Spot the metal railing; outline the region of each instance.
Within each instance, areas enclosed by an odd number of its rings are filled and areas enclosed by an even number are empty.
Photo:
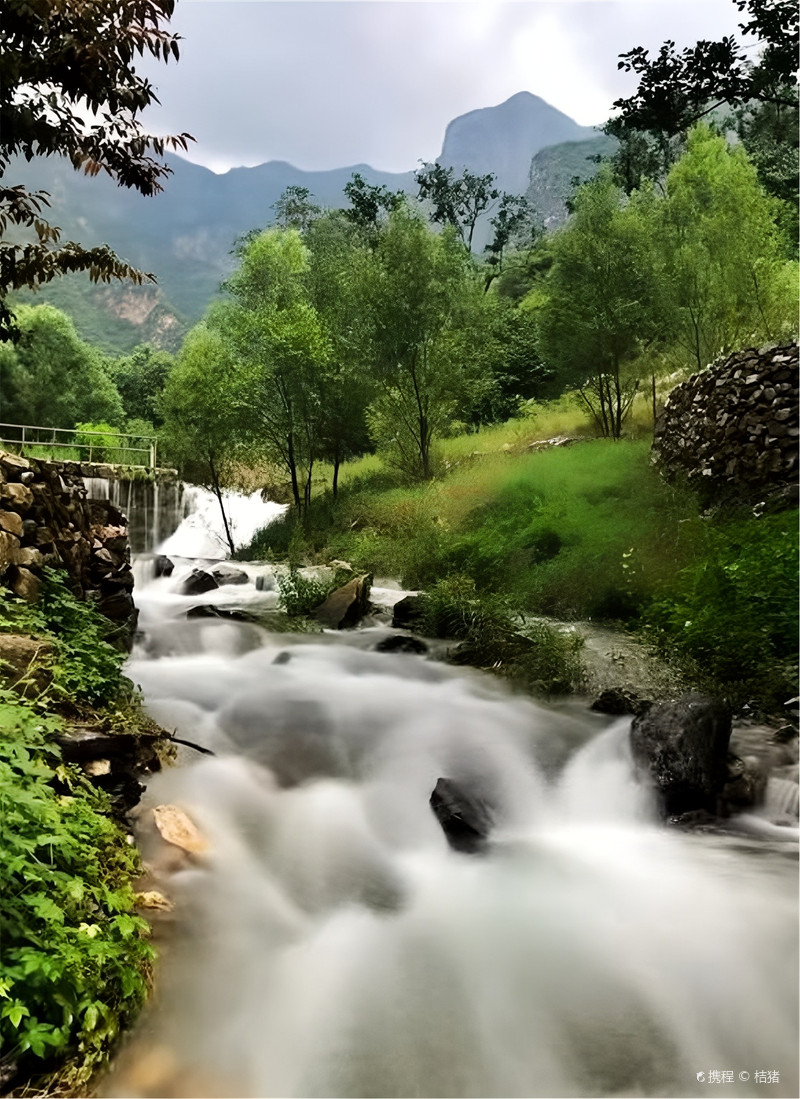
[[[155,436],[134,435],[112,431],[98,431],[0,423],[0,448],[12,448],[19,456],[48,457],[59,457],[59,452],[67,449],[79,452],[77,461],[157,468],[157,440]],[[109,444],[109,439],[123,440],[118,444]]]

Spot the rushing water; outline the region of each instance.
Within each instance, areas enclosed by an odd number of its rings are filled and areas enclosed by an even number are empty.
[[[210,844],[209,851],[171,874],[165,885],[179,907],[154,1008],[138,1051],[157,1050],[170,1080],[135,1089],[135,1075],[119,1084],[121,1094],[252,1096],[797,1096],[797,844],[731,835],[677,834],[657,825],[645,792],[634,782],[625,720],[609,721],[575,704],[556,709],[510,694],[488,677],[446,667],[421,656],[372,652],[389,627],[379,624],[343,635],[270,634],[249,623],[184,617],[192,602],[274,607],[267,566],[245,565],[251,582],[190,600],[175,593],[188,563],[137,591],[144,637],[128,665],[156,721],[217,754],[208,757],[183,749],[181,763],[152,781],[141,817],[144,854],[155,858],[155,833],[146,826],[149,806],[171,802],[188,812]],[[430,793],[441,775],[467,785],[493,805],[497,818],[488,851],[477,857],[451,851],[429,805]],[[375,596],[388,607],[401,593],[383,587]],[[797,840],[797,830],[775,828],[780,840]],[[755,1073],[779,1074],[763,1084]]]

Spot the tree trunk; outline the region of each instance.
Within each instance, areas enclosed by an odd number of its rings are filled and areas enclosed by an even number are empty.
[[[214,464],[213,455],[209,452],[209,465],[212,482],[212,488],[217,498],[219,505],[223,521],[225,533],[231,556],[235,554],[235,548],[227,517],[225,510],[219,481]]]
[[[290,432],[287,439],[287,449],[288,463],[292,488],[293,498],[298,514],[302,514],[302,501],[300,495],[294,447],[293,433]]]
[[[656,385],[656,378],[655,373],[651,373],[652,391],[652,409],[654,430],[656,425],[657,415]]]
[[[337,498],[338,492],[338,480],[340,464],[340,459],[337,454],[334,459],[334,463],[332,485],[332,492],[334,499]]]
[[[313,460],[309,462],[303,495],[304,505],[304,509],[307,513],[310,509],[311,499]]]

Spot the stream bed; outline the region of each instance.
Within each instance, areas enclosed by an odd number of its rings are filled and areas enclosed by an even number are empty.
[[[215,755],[181,747],[177,764],[152,779],[139,814],[139,843],[160,887],[176,903],[153,1004],[105,1094],[213,1096],[797,1096],[797,830],[762,819],[726,833],[683,833],[664,828],[634,774],[628,743],[629,721],[591,713],[582,699],[549,706],[514,693],[489,676],[436,662],[427,655],[375,652],[376,643],[392,632],[381,612],[365,628],[339,633],[271,633],[250,622],[185,616],[198,602],[263,610],[278,603],[268,565],[241,565],[249,580],[194,598],[177,594],[188,560],[170,578],[149,579],[141,562],[136,573],[141,636],[127,667],[156,722]],[[428,802],[442,776],[462,785],[490,804],[495,821],[487,848],[477,856],[452,850]],[[156,805],[176,805],[196,824],[207,851],[166,862],[150,818]],[[373,597],[385,609],[404,593],[379,583]]]

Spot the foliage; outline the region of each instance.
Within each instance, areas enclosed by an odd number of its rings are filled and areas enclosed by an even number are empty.
[[[117,432],[113,426],[104,422],[97,423],[87,422],[76,423],[75,443],[84,460],[96,462],[118,462],[118,449],[125,441],[124,436]]]
[[[301,512],[310,503],[312,469],[319,455],[324,410],[321,383],[331,355],[331,344],[319,314],[308,300],[305,283],[310,255],[297,230],[270,229],[252,238],[242,250],[241,265],[225,285],[233,300],[212,319],[235,365],[234,388],[240,427],[245,431],[252,454],[284,466],[290,477],[295,507]]]
[[[451,422],[469,413],[491,384],[476,353],[488,336],[486,304],[471,261],[451,229],[435,235],[409,208],[401,207],[392,214],[377,247],[377,261],[372,302],[376,319],[374,343],[375,369],[379,390],[370,410],[370,430],[375,440],[408,477],[428,480],[434,473],[434,441],[448,432]]]
[[[747,21],[738,25],[743,36],[755,39],[760,47],[755,62],[747,56],[748,48],[729,35],[716,42],[703,41],[677,52],[674,41],[667,41],[652,60],[645,48],[637,47],[621,55],[618,67],[639,76],[639,85],[633,96],[613,103],[620,113],[605,129],[621,138],[637,168],[626,182],[638,188],[642,173],[656,179],[656,173],[664,174],[674,158],[672,139],[687,132],[699,119],[713,115],[724,105],[733,109],[739,133],[758,170],[760,180],[767,190],[785,203],[783,213],[792,241],[796,243],[798,180],[798,107],[797,94],[798,10],[794,0],[734,0],[740,12],[747,12]]]
[[[139,116],[157,99],[152,84],[133,69],[134,58],[148,54],[164,61],[178,57],[178,38],[162,28],[174,10],[174,0],[120,0],[113,7],[81,0],[5,0],[0,35],[0,174],[4,173],[12,156],[65,155],[75,168],[93,176],[104,170],[122,186],[134,188],[146,196],[157,192],[170,169],[158,160],[167,148],[186,148],[190,136],[154,137],[144,132]],[[50,203],[47,194],[18,185],[0,187],[0,233],[11,227],[34,231],[35,243],[0,243],[0,339],[16,334],[6,296],[17,287],[39,285],[66,271],[86,270],[94,281],[128,277],[140,282],[146,277],[119,259],[107,246],[87,250],[74,242],[60,243],[60,230],[44,219],[43,212]]]
[[[46,567],[42,572],[43,582],[41,597],[35,604],[10,596],[0,605],[0,631],[28,633],[49,640],[55,648],[56,659],[51,670],[52,680],[51,692],[56,702],[97,704],[115,701],[128,689],[129,683],[120,673],[125,656],[103,639],[110,625],[91,604],[80,600],[70,591],[61,572]]]
[[[134,914],[134,899],[128,882],[137,870],[135,853],[110,818],[107,797],[93,788],[76,767],[62,763],[51,736],[59,730],[57,719],[42,716],[8,691],[0,691],[0,937],[4,946],[0,974],[0,1033],[6,1056],[28,1074],[55,1070],[66,1055],[78,1057],[67,1086],[82,1094],[121,1031],[130,1024],[145,997],[152,952],[145,940],[148,924]]]
[[[358,233],[344,218],[335,213],[317,220],[305,237],[309,250],[309,265],[305,280],[308,299],[324,327],[331,352],[317,374],[321,411],[318,440],[319,457],[332,463],[332,492],[337,495],[339,469],[343,460],[357,456],[370,448],[365,412],[375,390],[372,372],[373,316],[370,298],[374,261],[367,245],[362,242]]]
[[[656,206],[654,230],[664,262],[662,309],[671,316],[674,336],[696,369],[701,369],[720,353],[780,337],[796,329],[797,309],[796,272],[784,260],[782,241],[774,223],[774,204],[760,188],[753,166],[741,148],[733,148],[702,124],[689,133],[686,152],[670,171],[666,183],[666,198]]]
[[[494,233],[486,248],[489,271],[486,282],[487,287],[499,271],[505,249],[519,235],[527,235],[526,243],[530,244],[538,232],[533,227],[533,212],[525,198],[500,191],[495,185],[495,176],[491,172],[480,176],[464,168],[458,177],[453,167],[445,167],[438,163],[424,164],[415,174],[419,198],[429,204],[431,220],[436,224],[450,226],[471,254],[475,231],[481,216],[495,210],[490,222]]]
[[[292,228],[304,233],[322,212],[321,208],[312,202],[313,196],[308,188],[298,185],[289,185],[273,205],[276,224],[282,228]]]
[[[275,571],[280,594],[279,604],[291,618],[309,614],[325,601],[325,600],[338,585],[335,577],[328,580],[302,573],[297,567],[291,567]]]
[[[438,581],[422,596],[422,617],[419,632],[432,637],[476,641],[489,641],[502,639],[515,629],[506,603],[498,598],[478,597],[474,579],[463,574],[455,573]]]
[[[626,125],[634,129],[672,134],[684,131],[721,104],[737,106],[753,100],[796,108],[796,100],[788,90],[797,85],[798,19],[797,6],[790,0],[736,0],[737,7],[749,15],[749,22],[740,24],[742,35],[755,37],[761,45],[760,56],[755,63],[748,58],[744,47],[731,36],[716,42],[702,41],[677,53],[673,41],[664,43],[655,59],[651,60],[646,49],[637,47],[620,56],[619,68],[639,76],[639,86],[632,97],[614,102]]]
[[[570,692],[580,680],[581,670],[578,654],[583,642],[579,635],[560,632],[550,624],[540,621],[527,625],[520,619],[515,622],[508,599],[488,592],[477,593],[474,579],[462,574],[452,574],[434,584],[421,598],[422,614],[420,632],[429,636],[461,640],[463,645],[452,655],[458,663],[468,657],[470,662],[493,670],[524,684],[528,689],[545,694]]]
[[[539,350],[546,363],[555,369],[562,384],[576,385],[603,435],[618,438],[640,380],[632,366],[647,345],[664,337],[664,316],[660,308],[661,288],[657,261],[652,244],[652,210],[655,196],[645,191],[625,205],[607,169],[577,190],[572,220],[549,242],[553,263],[541,290],[531,292],[539,328]]]
[[[0,390],[3,400],[2,416],[5,422],[71,428],[79,421],[105,421],[122,424],[124,416],[119,394],[108,372],[107,364],[97,351],[80,340],[70,319],[52,306],[21,306],[17,309],[18,343],[0,343]]]
[[[384,218],[402,204],[406,200],[403,191],[390,192],[387,187],[368,184],[360,173],[354,173],[344,188],[344,193],[351,205],[343,211],[344,215],[350,222],[364,230],[377,232]]]
[[[213,489],[218,500],[231,553],[234,546],[223,503],[222,490],[227,483],[238,451],[238,409],[232,358],[219,332],[202,322],[190,332],[166,383],[158,405],[163,421],[160,445],[169,459],[177,465],[186,479]]]
[[[669,582],[646,609],[644,617],[663,647],[676,650],[692,658],[700,678],[724,690],[738,705],[755,696],[768,707],[778,708],[797,690],[798,572],[797,511],[757,518],[746,513],[704,526],[700,553]]]
[[[111,364],[112,375],[123,403],[125,417],[130,420],[142,420],[159,427],[162,422],[160,398],[175,363],[174,358],[166,351],[154,349],[148,345],[138,345],[128,355],[121,357]]]
[[[453,228],[464,245],[471,251],[474,232],[480,215],[489,209],[500,196],[501,192],[494,184],[494,174],[477,175],[464,168],[460,177],[454,176],[455,168],[447,168],[437,163],[425,164],[416,172],[415,177],[419,190],[419,198],[430,203],[432,220],[435,224],[448,225]]]

